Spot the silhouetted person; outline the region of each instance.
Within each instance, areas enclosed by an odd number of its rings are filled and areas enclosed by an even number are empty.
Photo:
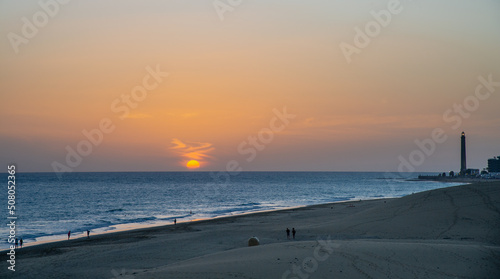
[[[19,248],[18,247],[18,240],[19,239],[15,238],[15,249]]]
[[[87,238],[89,238],[90,231],[88,229],[87,232]]]
[[[23,239],[21,238],[19,242],[20,246],[21,249],[23,245]]]
[[[290,232],[289,228],[286,229],[287,239],[290,239]]]
[[[176,225],[176,219],[174,219],[174,225]]]
[[[68,235],[67,233],[68,237],[68,241],[70,239],[71,231],[68,231]]]
[[[294,240],[295,238],[296,231],[295,228],[292,228],[292,234]]]

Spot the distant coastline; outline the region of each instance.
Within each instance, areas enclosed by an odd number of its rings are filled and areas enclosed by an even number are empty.
[[[419,175],[417,179],[410,179],[407,181],[432,181],[445,182],[466,183],[474,183],[489,182],[500,181],[500,179],[496,178],[481,178],[476,177],[472,178],[464,177],[459,177],[441,176],[423,175]]]

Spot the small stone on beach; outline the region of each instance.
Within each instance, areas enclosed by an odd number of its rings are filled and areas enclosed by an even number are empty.
[[[258,238],[254,236],[255,237],[251,237],[248,241],[248,246],[257,246],[261,243],[259,243],[259,239]]]

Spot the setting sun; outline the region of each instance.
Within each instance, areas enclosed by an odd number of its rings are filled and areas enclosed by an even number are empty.
[[[186,168],[192,169],[196,169],[200,167],[200,165],[198,161],[194,160],[189,160],[191,161],[188,161],[186,165],[188,167]]]

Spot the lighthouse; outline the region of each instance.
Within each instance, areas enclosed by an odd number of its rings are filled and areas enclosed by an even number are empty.
[[[464,176],[467,168],[466,163],[466,139],[465,134],[466,133],[462,132],[461,137],[461,165],[460,174]]]

